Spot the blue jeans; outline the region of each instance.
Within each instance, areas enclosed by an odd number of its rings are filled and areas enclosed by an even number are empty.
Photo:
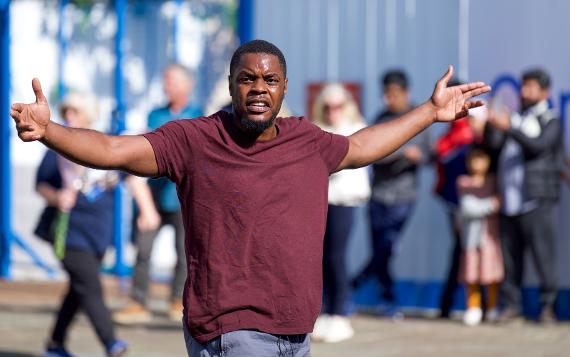
[[[310,357],[310,343],[308,334],[290,335],[275,335],[252,330],[239,330],[226,333],[203,344],[201,344],[192,338],[187,329],[184,323],[184,335],[187,351],[189,357],[240,357],[244,356],[253,357]]]
[[[389,303],[395,303],[395,295],[393,289],[393,281],[390,269],[390,263],[394,252],[394,248],[401,234],[401,231],[412,211],[413,207],[413,202],[390,205],[386,205],[375,201],[371,201],[369,206],[370,220],[372,231],[373,255],[371,260],[365,269],[355,280],[355,286],[373,276],[377,277],[382,287],[383,292],[382,297]]]

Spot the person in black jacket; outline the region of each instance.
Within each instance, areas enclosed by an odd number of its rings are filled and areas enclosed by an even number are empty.
[[[505,308],[499,321],[506,322],[521,315],[521,285],[523,277],[524,255],[526,249],[529,248],[539,276],[542,308],[539,321],[547,322],[556,320],[553,308],[557,291],[557,283],[555,235],[553,220],[555,205],[559,196],[560,176],[563,159],[562,142],[560,121],[548,103],[550,83],[549,75],[543,69],[532,69],[523,74],[520,94],[521,100],[521,112],[512,114],[491,111],[488,124],[485,129],[485,142],[498,153],[498,178],[502,199],[501,232],[506,275],[503,287],[503,295]]]

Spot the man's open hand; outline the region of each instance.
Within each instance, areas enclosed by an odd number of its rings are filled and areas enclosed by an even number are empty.
[[[47,100],[42,91],[40,82],[36,77],[32,81],[32,87],[34,91],[36,99],[35,103],[26,104],[20,103],[16,103],[12,105],[10,113],[16,124],[16,128],[20,139],[27,142],[30,141],[40,140],[44,138],[46,129],[50,121],[50,109]]]
[[[437,82],[431,98],[431,102],[435,110],[435,120],[441,122],[446,122],[455,120],[467,116],[469,109],[481,106],[484,104],[482,100],[470,101],[471,98],[490,91],[491,87],[482,82],[476,82],[450,87],[446,86],[453,75],[453,66],[449,66],[447,73]]]

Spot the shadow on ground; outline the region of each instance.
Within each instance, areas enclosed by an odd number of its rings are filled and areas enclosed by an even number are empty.
[[[4,351],[0,350],[0,357],[36,357],[38,356],[34,355],[28,353],[25,353],[9,351]]]

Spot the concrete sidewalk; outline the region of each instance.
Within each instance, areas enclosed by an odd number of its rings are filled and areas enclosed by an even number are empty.
[[[464,327],[458,322],[421,319],[407,319],[397,322],[366,316],[357,316],[353,318],[356,335],[352,340],[337,344],[312,344],[313,356],[412,356],[570,356],[570,325],[538,326],[532,322],[508,326],[483,326],[475,328]],[[0,281],[0,357],[28,357],[41,355],[46,337],[51,326],[58,301],[65,288],[64,283],[12,283]],[[126,339],[131,345],[129,356],[186,356],[180,324],[167,320],[165,298],[169,295],[166,285],[154,284],[151,290],[151,309],[156,312],[156,318],[148,325],[136,327],[118,327],[117,331],[120,338]],[[104,356],[103,351],[85,317],[81,315],[71,330],[68,348],[79,357]],[[118,308],[127,298],[116,279],[105,277],[104,282],[107,299],[111,308]]]

